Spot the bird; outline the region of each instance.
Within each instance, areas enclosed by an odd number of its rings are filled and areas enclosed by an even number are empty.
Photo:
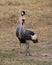
[[[27,41],[32,41],[33,43],[37,43],[38,41],[37,35],[32,31],[27,29],[24,29],[24,27],[25,19],[22,18],[20,23],[16,30],[16,35],[20,43],[20,48],[21,50],[21,44],[26,44],[27,49],[26,50],[26,57],[29,53],[29,56],[31,56],[29,48],[29,42]],[[21,16],[24,16],[25,14],[24,10],[23,12],[22,10]],[[22,15],[22,13],[23,13],[23,14]],[[20,52],[21,52],[22,51],[20,51]]]

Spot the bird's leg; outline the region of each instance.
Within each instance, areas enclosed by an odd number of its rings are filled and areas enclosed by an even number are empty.
[[[31,56],[29,48],[29,43],[26,43],[26,48],[27,46],[26,53],[26,57],[27,55],[28,53],[30,57]]]
[[[27,55],[27,42],[26,44],[26,57]]]
[[[29,47],[29,43],[28,42],[28,47],[27,47],[29,55],[30,56],[31,56]]]
[[[22,53],[21,48],[21,42],[20,45],[20,53]]]

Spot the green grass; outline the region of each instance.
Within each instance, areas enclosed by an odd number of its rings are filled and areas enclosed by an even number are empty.
[[[41,61],[43,62],[39,61],[29,60],[24,60],[20,61],[18,60],[14,61],[16,60],[10,61],[12,60],[7,60],[5,61],[4,61],[1,63],[0,64],[7,65],[52,65],[52,62],[51,62]]]
[[[5,49],[2,48],[2,50],[0,50],[0,65],[52,65],[52,61],[49,60],[45,61],[47,60],[43,60],[43,57],[41,61],[40,58],[42,58],[38,56],[40,55],[41,56],[43,54],[51,53],[52,51],[52,47],[43,47],[43,48],[35,45],[33,46],[34,45],[30,46],[33,48],[30,48],[32,55],[31,57],[27,56],[25,56],[25,53],[23,54],[19,54],[18,50],[19,51],[20,50],[14,47],[15,46],[14,44],[13,48],[9,48],[7,51],[7,48]],[[39,58],[38,60],[36,57],[37,55]],[[35,53],[35,57],[33,57],[34,55]],[[47,56],[44,57],[47,58]],[[9,45],[9,47],[10,47],[10,46]],[[24,47],[23,48],[24,50]],[[22,51],[24,52],[23,50]],[[32,57],[34,58],[31,58]]]
[[[15,57],[16,56],[16,52],[11,51],[7,52],[3,52],[5,51],[1,52],[0,53],[0,57],[3,58],[8,58]]]

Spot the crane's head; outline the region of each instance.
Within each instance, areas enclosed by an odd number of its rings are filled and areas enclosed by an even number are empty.
[[[21,18],[20,19],[22,23],[22,26],[25,22],[25,11],[21,11]]]
[[[21,16],[24,16],[25,15],[25,11],[21,11]]]
[[[32,37],[32,39],[33,43],[37,43],[38,41],[37,35],[35,33]]]

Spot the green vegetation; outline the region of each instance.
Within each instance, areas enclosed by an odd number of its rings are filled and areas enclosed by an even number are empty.
[[[29,60],[23,61],[25,60],[21,61],[16,61],[6,60],[6,63],[4,60],[3,63],[0,64],[7,65],[52,65],[52,62],[48,62],[42,61],[43,62],[39,61]]]

